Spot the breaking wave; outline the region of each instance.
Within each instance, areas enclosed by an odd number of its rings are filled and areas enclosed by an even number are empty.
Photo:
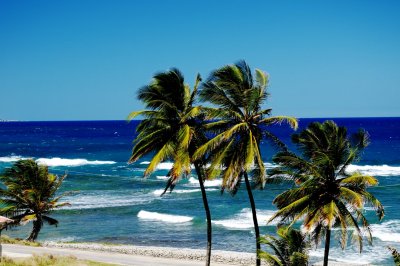
[[[159,213],[155,212],[151,212],[142,210],[141,209],[137,215],[138,218],[142,219],[158,221],[169,223],[184,223],[189,222],[193,220],[193,217],[176,215],[164,214]]]
[[[379,165],[350,165],[347,167],[347,171],[350,172],[358,171],[364,174],[375,176],[393,176],[400,175],[400,166]]]
[[[76,158],[78,159],[68,159],[56,157],[52,157],[54,158],[39,158],[35,160],[38,164],[46,165],[51,167],[60,166],[65,166],[70,167],[88,165],[95,165],[114,164],[117,162],[113,161],[102,161],[98,160],[90,161],[86,159]],[[7,163],[11,162],[15,162],[19,160],[28,159],[27,157],[17,156],[18,155],[14,155],[10,156],[0,157],[0,162],[4,162]]]
[[[398,220],[392,220],[390,221],[384,222],[380,224],[375,224],[371,225],[372,232],[372,236],[386,242],[400,242],[400,221]]]
[[[7,163],[11,162],[15,162],[19,160],[28,159],[20,156],[18,156],[12,155],[14,156],[10,156],[0,157],[0,162],[3,162]]]
[[[250,209],[246,208],[241,210],[241,212],[233,216],[233,217],[229,219],[219,220],[215,220],[211,222],[214,224],[219,225],[225,227],[229,229],[238,230],[243,230],[252,229],[254,226],[252,218],[252,213]],[[270,210],[261,210],[257,211],[257,215],[258,221],[260,226],[266,226],[268,220],[272,217],[275,212],[276,211]],[[271,221],[270,225],[275,225],[276,223]]]
[[[98,160],[90,161],[86,159],[67,159],[55,157],[53,158],[40,158],[35,161],[39,164],[41,164],[46,165],[51,167],[60,166],[65,166],[70,167],[88,165],[99,165],[110,164],[114,164],[117,162],[113,161],[100,161]]]

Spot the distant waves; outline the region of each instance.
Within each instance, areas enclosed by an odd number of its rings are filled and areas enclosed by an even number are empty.
[[[78,158],[74,159],[70,159],[55,157],[51,158],[39,158],[35,160],[37,163],[51,167],[60,167],[58,166],[72,167],[88,165],[105,165],[114,164],[117,162],[113,161],[105,161],[95,160],[91,161],[86,159]],[[33,158],[18,156],[12,155],[14,156],[0,157],[0,162],[7,163],[11,163],[24,159],[35,159]]]

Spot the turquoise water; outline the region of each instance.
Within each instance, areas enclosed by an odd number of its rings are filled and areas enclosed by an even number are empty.
[[[62,174],[66,172],[68,176],[62,187],[62,191],[76,191],[65,199],[73,205],[54,212],[53,216],[60,221],[58,228],[45,226],[39,236],[40,241],[87,241],[142,245],[186,247],[204,249],[206,245],[206,233],[205,217],[198,182],[194,174],[180,183],[171,194],[159,197],[165,183],[165,176],[172,163],[168,162],[162,163],[154,174],[144,180],[142,176],[150,158],[146,157],[131,165],[127,164],[135,132],[136,121],[129,124],[123,121],[82,121],[78,122],[0,122],[0,170],[10,166],[13,162],[21,158],[33,158],[48,165],[53,173]],[[381,201],[385,207],[386,215],[383,221],[379,223],[372,209],[367,207],[365,213],[372,225],[374,239],[372,247],[365,243],[364,252],[360,254],[350,245],[344,252],[340,249],[335,239],[332,240],[331,258],[339,260],[382,265],[391,265],[391,258],[386,246],[390,245],[400,249],[400,144],[400,118],[364,118],[362,119],[334,119],[338,124],[347,126],[350,131],[355,131],[360,127],[367,129],[371,136],[371,145],[366,151],[362,160],[349,168],[374,175],[379,179],[379,187],[370,189]],[[220,180],[206,181],[206,185],[213,221],[213,249],[253,252],[255,247],[249,203],[243,186],[234,198],[226,193],[221,195],[219,188]],[[275,210],[271,202],[277,194],[287,189],[286,185],[273,184],[260,191],[254,191],[262,234],[275,233],[275,224],[265,224]],[[267,168],[272,167],[271,158],[275,151],[266,142],[261,147]],[[270,129],[290,146],[289,129],[284,127]],[[17,229],[9,230],[6,234],[16,237],[26,237],[31,227],[28,225]],[[321,260],[323,252],[321,247],[311,251],[314,260]],[[300,119],[300,127],[305,126],[314,119]]]

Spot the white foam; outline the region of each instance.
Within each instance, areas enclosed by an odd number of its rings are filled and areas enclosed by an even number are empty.
[[[156,179],[162,180],[166,180],[170,177],[166,176],[156,176]]]
[[[333,240],[331,240],[331,246],[329,254],[329,260],[334,261],[340,263],[355,265],[372,265],[370,264],[379,265],[384,265],[380,263],[391,258],[390,253],[384,246],[379,245],[369,245],[365,243],[363,246],[363,252],[359,253],[358,247],[355,245],[351,245],[343,250],[338,246],[333,246]],[[321,244],[317,249],[311,249],[309,252],[312,261],[321,261],[324,255],[324,249]]]
[[[206,187],[220,187],[222,184],[222,179],[215,179],[213,180],[205,180],[204,185]],[[199,182],[197,178],[191,177],[190,177],[188,181],[189,181],[190,186],[199,186]]]
[[[99,165],[110,164],[114,164],[117,162],[113,161],[101,161],[97,160],[93,161],[90,161],[86,159],[67,159],[56,157],[52,157],[54,158],[40,158],[35,161],[39,164],[46,165],[51,167],[60,166],[65,166],[70,167],[88,165]]]
[[[199,189],[184,189],[186,190],[179,189],[175,189],[171,192],[174,193],[181,194],[192,193],[201,192],[201,190]],[[159,196],[164,192],[164,189],[158,189],[154,191],[153,190],[153,194]],[[212,189],[208,189],[205,191],[214,191],[219,189],[214,189],[210,188]],[[166,192],[169,193],[169,191]]]
[[[193,217],[185,216],[174,215],[157,213],[158,212],[150,212],[142,210],[137,214],[137,218],[149,220],[160,221],[168,223],[184,223],[189,222],[193,220]]]
[[[66,206],[62,209],[84,209],[107,208],[112,207],[131,206],[149,203],[154,200],[154,196],[152,194],[134,193],[131,191],[112,190],[106,191],[99,191],[95,190],[76,194],[65,197],[63,201],[71,203],[71,206]]]
[[[172,168],[173,164],[172,162],[161,162],[163,163],[159,163],[156,168],[158,170],[170,170]],[[150,163],[150,161],[144,161],[139,164],[141,165],[149,165]]]
[[[268,163],[270,162],[264,162],[264,166],[268,169],[275,168],[279,166],[278,164]]]
[[[400,242],[400,221],[398,220],[392,220],[379,224],[375,224],[371,225],[372,232],[372,236],[386,242]]]
[[[393,176],[400,175],[400,166],[379,165],[349,165],[346,170],[350,173],[358,171],[362,173],[367,175],[378,176]]]
[[[0,157],[0,162],[4,162],[6,163],[11,162],[15,162],[21,160],[28,159],[20,156],[18,156],[12,155],[14,156],[10,156]]]
[[[250,209],[246,208],[241,210],[241,212],[233,216],[232,218],[228,219],[220,220],[216,220],[212,221],[212,223],[225,227],[229,229],[238,230],[243,230],[252,229],[254,226],[252,218],[252,213]],[[257,217],[259,225],[260,226],[266,226],[268,221],[272,216],[275,212],[276,211],[270,210],[258,210],[257,213]],[[271,222],[270,225],[272,224],[276,224],[275,222]]]

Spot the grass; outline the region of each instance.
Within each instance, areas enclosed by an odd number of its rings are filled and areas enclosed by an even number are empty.
[[[4,244],[16,244],[28,246],[32,246],[37,247],[41,246],[41,244],[37,242],[32,242],[21,239],[16,238],[18,239],[11,238],[6,235],[2,235],[4,236],[1,236],[1,243]]]
[[[111,266],[115,264],[104,263],[84,260],[79,260],[73,256],[56,256],[46,254],[48,255],[43,255],[39,256],[34,254],[31,258],[25,259],[14,259],[3,257],[1,263],[0,261],[0,266]]]

